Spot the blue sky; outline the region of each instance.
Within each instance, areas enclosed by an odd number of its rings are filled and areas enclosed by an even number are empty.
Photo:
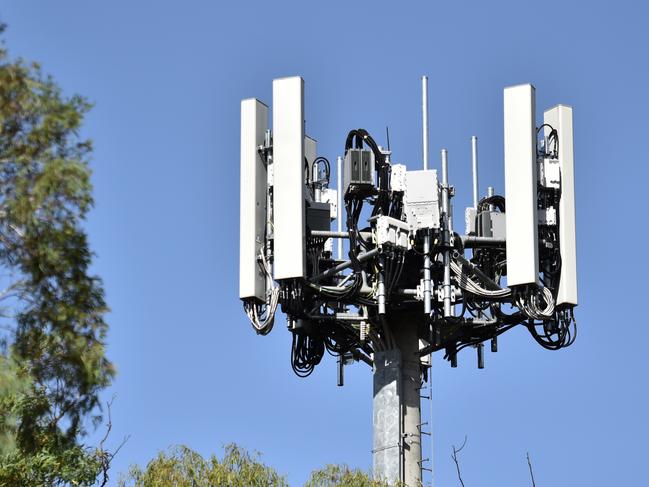
[[[434,423],[436,486],[457,485],[450,449],[468,434],[468,444],[460,456],[466,485],[509,487],[529,484],[525,453],[531,453],[538,486],[639,485],[646,465],[648,328],[640,307],[646,299],[642,280],[648,266],[632,244],[646,240],[649,82],[647,7],[645,2],[490,1],[434,2],[296,2],[122,1],[103,2],[19,0],[2,2],[1,19],[10,25],[5,37],[12,54],[39,61],[69,93],[82,93],[95,103],[84,129],[96,146],[93,162],[96,207],[86,223],[96,258],[94,269],[104,280],[111,310],[108,352],[120,372],[105,398],[115,395],[112,441],[132,436],[113,463],[115,473],[152,458],[157,451],[180,442],[208,455],[230,441],[263,452],[263,458],[299,486],[313,469],[334,461],[368,469],[371,463],[371,372],[363,365],[348,368],[345,388],[336,387],[334,360],[329,358],[306,380],[296,378],[290,370],[290,337],[281,318],[271,336],[259,337],[252,332],[238,301],[238,201],[239,101],[252,96],[270,103],[272,78],[298,74],[305,77],[307,132],[318,140],[319,153],[334,161],[350,128],[365,127],[381,141],[389,124],[394,161],[421,166],[420,75],[430,75],[431,160],[439,167],[439,149],[449,149],[450,177],[457,190],[455,213],[461,216],[470,199],[470,135],[479,136],[482,193],[488,184],[503,192],[502,139],[502,87],[531,81],[537,88],[537,112],[560,102],[574,107],[580,305],[576,311],[580,336],[571,348],[558,352],[543,351],[524,330],[513,330],[500,339],[500,352],[486,355],[486,370],[477,370],[473,353],[461,353],[457,370],[436,356],[434,363]]]

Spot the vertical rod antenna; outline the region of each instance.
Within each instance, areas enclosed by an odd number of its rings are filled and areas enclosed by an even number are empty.
[[[341,156],[337,156],[337,196],[338,200],[337,209],[337,231],[342,233],[343,198],[342,191],[342,182],[343,174],[342,172],[343,160]],[[337,242],[337,259],[342,261],[343,253],[343,239],[338,237]]]
[[[473,203],[474,209],[477,209],[478,203],[479,194],[478,169],[478,155],[477,136],[471,136],[472,152],[472,160],[473,194]]]
[[[321,201],[321,190],[319,178],[320,178],[319,164],[312,164],[312,182],[314,193],[314,199],[317,203]]]
[[[384,278],[385,261],[385,257],[381,256],[379,258],[378,288],[377,290],[378,312],[379,315],[385,315],[386,311],[386,290]]]
[[[429,168],[429,134],[428,111],[428,76],[422,76],[422,125],[423,169],[426,170]]]
[[[476,216],[477,214],[479,195],[478,156],[478,147],[477,136],[471,136],[472,158],[472,173],[473,195],[473,207],[476,211]],[[480,367],[480,356],[481,350],[479,347],[478,352],[479,369]],[[478,310],[478,317],[481,318],[483,317],[482,311]]]
[[[443,295],[444,317],[448,317],[452,316],[451,299],[450,254],[449,245],[450,247],[450,233],[451,227],[449,219],[450,215],[448,168],[448,154],[446,149],[442,149],[441,153],[442,167],[442,190],[443,234],[443,244],[445,248],[443,252],[443,265],[444,269],[443,280]]]
[[[431,314],[432,306],[431,272],[431,265],[430,246],[431,238],[429,229],[425,229],[426,233],[424,236],[423,245],[424,260],[423,267],[423,290],[424,312],[428,317]]]
[[[423,169],[426,170],[429,168],[429,148],[428,144],[429,140],[428,111],[428,76],[422,76],[422,139],[423,161]],[[431,280],[430,268],[431,264],[430,255],[430,233],[427,231],[424,237],[423,247],[424,255],[424,266],[423,270],[424,276],[424,311],[428,316],[431,311]]]
[[[429,169],[429,122],[428,117],[429,113],[428,98],[428,77],[424,75],[422,78],[422,136],[423,170]],[[427,317],[431,314],[432,308],[431,258],[430,254],[431,238],[430,231],[427,231],[424,237],[424,308]],[[432,430],[433,424],[432,407],[432,399],[433,395],[432,386],[432,351],[429,356],[429,362],[430,366],[429,373],[429,382],[431,403],[431,407],[430,411],[431,415],[430,419],[431,431],[430,443],[431,455],[431,485],[434,485],[434,451]]]

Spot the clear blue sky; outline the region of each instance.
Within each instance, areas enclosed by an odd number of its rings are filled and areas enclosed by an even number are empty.
[[[319,140],[319,153],[336,160],[348,129],[363,126],[383,141],[384,126],[389,124],[394,161],[420,167],[420,75],[430,75],[431,150],[437,167],[440,148],[448,148],[452,183],[459,189],[454,208],[462,226],[463,209],[470,201],[470,135],[479,136],[482,192],[489,183],[502,192],[502,87],[523,82],[536,84],[538,112],[559,102],[574,106],[580,305],[577,311],[579,336],[574,346],[558,353],[542,350],[524,330],[515,330],[500,339],[500,352],[486,355],[486,370],[477,370],[472,352],[463,353],[455,370],[436,356],[434,374],[437,487],[457,485],[450,446],[470,437],[461,458],[466,486],[529,486],[525,452],[530,451],[539,486],[635,486],[646,482],[648,332],[642,278],[649,268],[634,244],[647,240],[649,64],[646,2],[489,1],[461,2],[238,2],[235,7],[208,1],[2,1],[2,20],[9,24],[6,40],[12,54],[39,61],[69,93],[82,93],[95,103],[84,130],[96,143],[93,161],[96,207],[86,224],[97,257],[94,270],[104,278],[111,310],[108,353],[120,372],[105,398],[115,394],[112,441],[132,435],[114,462],[114,472],[125,471],[131,462],[144,463],[162,449],[181,442],[207,455],[231,440],[264,453],[262,457],[299,486],[313,469],[333,461],[369,469],[371,458],[371,375],[365,365],[349,368],[346,387],[336,388],[334,360],[328,358],[308,380],[296,378],[289,367],[290,337],[281,319],[270,337],[254,335],[238,301],[238,249],[239,101],[250,96],[271,102],[271,80],[276,77],[299,74],[305,77],[307,132]]]

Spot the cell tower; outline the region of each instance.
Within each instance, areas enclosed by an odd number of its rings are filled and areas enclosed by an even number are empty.
[[[391,151],[380,146],[364,128],[349,130],[342,155],[337,158],[337,190],[330,188],[333,165],[316,151],[316,140],[305,134],[304,82],[300,76],[273,80],[272,131],[269,125],[269,107],[255,98],[241,101],[240,294],[247,315],[258,334],[265,335],[272,329],[278,304],[285,314],[292,339],[291,361],[294,372],[302,378],[311,374],[327,350],[338,357],[338,385],[343,385],[343,366],[357,360],[373,367],[373,477],[414,487],[421,484],[422,466],[420,391],[428,378],[431,354],[440,350],[455,368],[459,351],[474,347],[479,368],[484,367],[484,343],[489,340],[492,352],[497,351],[497,336],[516,326],[525,326],[537,343],[551,351],[570,345],[577,335],[573,311],[577,301],[572,108],[561,104],[544,112],[542,122],[537,126],[534,87],[528,83],[504,89],[504,140],[505,196],[489,193],[479,198],[477,137],[472,137],[473,205],[465,211],[466,230],[463,235],[454,230],[452,201],[455,191],[449,180],[448,152],[441,150],[441,178],[436,169],[429,168],[427,78],[422,77],[423,169],[416,170],[391,162]]]

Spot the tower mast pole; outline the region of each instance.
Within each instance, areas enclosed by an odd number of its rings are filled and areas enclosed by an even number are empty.
[[[397,316],[388,316],[385,322],[394,336],[396,343],[396,349],[374,352],[373,402],[373,478],[391,483],[399,481],[410,487],[417,487],[422,485],[421,397],[420,392],[422,388],[421,360],[418,354],[419,346],[419,326],[422,321],[427,325],[432,306],[431,264],[430,253],[430,233],[424,235],[423,248],[424,252],[423,281],[424,315],[419,314],[401,313]],[[422,76],[422,146],[423,170],[429,170],[428,86],[428,76]]]

